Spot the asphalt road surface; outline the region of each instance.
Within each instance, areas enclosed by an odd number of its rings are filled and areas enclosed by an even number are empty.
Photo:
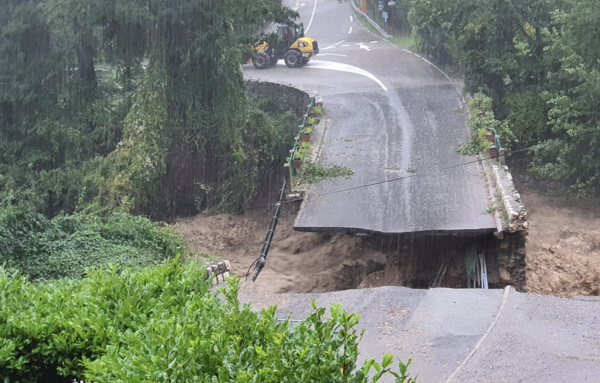
[[[348,2],[318,0],[286,1],[289,6],[297,8],[305,25],[306,34],[319,42],[320,54],[303,68],[289,69],[281,61],[274,69],[258,70],[247,64],[244,69],[246,77],[287,83],[322,96],[329,119],[318,162],[323,165],[340,165],[353,169],[355,174],[348,179],[327,180],[312,186],[306,196],[295,225],[295,230],[379,233],[441,232],[488,232],[496,229],[493,217],[488,214],[488,194],[481,167],[474,158],[460,155],[456,149],[469,135],[462,109],[461,97],[454,84],[438,69],[412,54],[389,43],[365,30],[356,18]]]
[[[384,353],[390,353],[404,361],[413,358],[410,368],[413,377],[418,373],[420,383],[444,382],[467,383],[509,383],[600,382],[600,298],[566,299],[499,290],[445,289],[416,290],[403,287],[386,287],[343,291],[324,294],[283,294],[267,296],[257,295],[248,284],[242,287],[240,297],[243,302],[251,301],[254,310],[277,304],[279,318],[305,319],[312,311],[311,302],[314,298],[319,307],[328,307],[333,303],[341,304],[347,311],[361,314],[360,328],[366,330],[360,346],[361,359],[374,358],[381,360]]]

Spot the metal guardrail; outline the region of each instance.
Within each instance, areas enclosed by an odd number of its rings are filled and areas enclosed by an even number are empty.
[[[386,39],[393,37],[393,36],[389,34],[380,26],[365,13],[360,10],[358,6],[355,4],[354,0],[351,0],[351,4],[354,10],[359,14],[365,17],[367,21],[370,24]]]
[[[287,163],[289,170],[289,177],[290,175],[289,182],[290,186],[293,184],[292,179],[294,175],[294,170],[292,167],[292,162],[294,159],[297,151],[300,145],[301,136],[304,132],[308,118],[312,108],[315,106],[315,98],[311,96],[310,102],[305,113],[301,123],[299,131],[295,138],[294,144],[292,150],[290,151],[290,155]]]

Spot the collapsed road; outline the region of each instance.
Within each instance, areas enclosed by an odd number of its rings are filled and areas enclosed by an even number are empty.
[[[437,68],[419,56],[394,46],[364,30],[357,20],[349,3],[309,0],[298,4],[289,2],[290,7],[297,6],[307,33],[319,41],[320,54],[297,71],[279,65],[266,71],[245,68],[246,78],[289,84],[310,94],[319,94],[327,108],[328,125],[319,143],[318,163],[322,165],[341,165],[353,169],[355,174],[347,179],[330,180],[313,185],[306,194],[293,229],[301,231],[330,232],[367,235],[373,242],[386,242],[398,247],[398,260],[407,255],[404,249],[410,248],[411,256],[431,256],[437,266],[423,287],[430,286],[440,266],[435,258],[445,252],[460,255],[482,240],[485,245],[497,240],[486,254],[490,265],[490,283],[497,288],[506,285],[524,286],[525,254],[523,237],[513,233],[503,242],[497,219],[488,213],[490,193],[484,170],[477,162],[456,152],[457,146],[468,137],[459,87]],[[340,302],[348,311],[362,314],[361,326],[366,332],[361,347],[361,358],[380,358],[386,351],[403,359],[414,358],[410,369],[424,382],[500,382],[597,381],[600,374],[600,299],[564,299],[520,293],[511,288],[493,290],[413,289],[402,287],[383,287],[318,294],[279,294],[267,296],[258,293],[252,284],[244,284],[240,297],[257,309],[276,303],[280,317],[305,318],[313,298],[320,307]],[[442,245],[432,246],[431,255],[422,250],[414,254],[414,242],[433,235]],[[509,178],[500,175],[499,188]],[[462,247],[444,248],[453,241]]]

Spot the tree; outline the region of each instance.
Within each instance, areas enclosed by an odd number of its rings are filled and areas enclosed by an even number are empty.
[[[277,0],[260,0],[248,4],[241,0],[215,1],[211,0],[167,2],[155,0],[30,0],[22,2],[4,0],[0,5],[0,65],[0,108],[3,133],[0,139],[0,200],[12,203],[26,192],[48,216],[86,206],[101,209],[125,209],[165,217],[175,214],[190,214],[202,208],[243,204],[256,188],[257,165],[250,169],[243,163],[253,149],[248,141],[250,118],[255,118],[257,105],[249,106],[240,66],[252,42],[259,40],[262,27],[268,22],[287,22],[298,15]],[[222,198],[204,198],[207,190],[216,190]],[[260,151],[259,155],[269,159],[271,154]],[[273,123],[259,129],[273,129]]]

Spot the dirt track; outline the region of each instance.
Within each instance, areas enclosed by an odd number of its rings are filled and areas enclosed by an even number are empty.
[[[527,246],[528,260],[528,292],[562,296],[589,295],[600,295],[600,205],[588,203],[583,207],[527,192],[521,195],[530,214],[530,233]],[[286,209],[282,215],[268,258],[268,263],[256,283],[257,292],[262,294],[324,292],[357,288],[369,274],[374,273],[361,287],[379,286],[386,283],[385,279],[370,281],[386,266],[386,255],[364,246],[360,238],[342,235],[335,236],[296,232],[292,230],[295,214]],[[244,277],[248,268],[258,255],[262,247],[267,227],[272,213],[262,210],[243,215],[198,216],[178,223],[178,230],[190,240],[195,251],[230,260],[234,273]]]

